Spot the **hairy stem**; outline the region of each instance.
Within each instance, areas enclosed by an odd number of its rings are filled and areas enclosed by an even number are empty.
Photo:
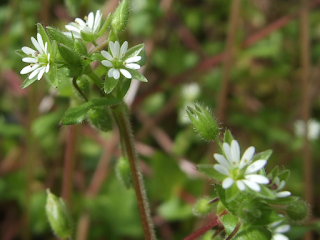
[[[88,101],[87,97],[85,95],[78,85],[77,83],[77,79],[75,76],[72,81],[73,84],[75,88],[86,102]]]
[[[138,159],[137,154],[135,147],[131,128],[128,117],[126,105],[123,102],[118,105],[112,108],[113,114],[116,120],[120,133],[128,160],[129,160],[134,189],[136,194],[140,216],[145,237],[146,240],[152,240],[156,239],[153,229],[153,225],[150,214],[149,206],[143,181]]]

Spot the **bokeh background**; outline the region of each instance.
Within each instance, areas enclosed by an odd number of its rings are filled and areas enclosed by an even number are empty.
[[[187,119],[185,109],[197,102],[207,105],[212,111],[223,130],[229,128],[239,142],[243,151],[252,144],[258,152],[268,149],[275,150],[266,168],[268,172],[276,165],[292,171],[286,189],[306,200],[310,205],[310,218],[304,223],[293,227],[288,235],[292,239],[303,239],[306,232],[312,232],[306,239],[319,239],[320,233],[320,174],[320,147],[319,143],[320,123],[320,0],[179,0],[132,0],[130,18],[127,29],[120,36],[121,41],[129,40],[129,47],[142,42],[146,44],[147,64],[142,70],[149,83],[134,84],[137,90],[130,92],[131,119],[157,235],[161,239],[168,240],[181,239],[206,223],[212,216],[199,219],[192,215],[192,205],[200,196],[214,196],[210,181],[195,170],[195,163],[214,163],[212,155],[217,149],[215,144],[202,141],[193,130]],[[94,239],[143,239],[134,193],[132,189],[127,190],[116,177],[115,164],[120,155],[118,134],[116,130],[106,133],[98,132],[86,122],[78,126],[62,127],[59,122],[64,113],[70,106],[69,97],[75,98],[71,88],[52,89],[44,79],[23,90],[19,88],[25,77],[18,74],[25,65],[14,51],[24,46],[32,47],[30,37],[36,35],[36,22],[62,29],[77,16],[82,18],[91,11],[101,10],[105,18],[116,6],[119,0],[84,0],[80,1],[44,0],[0,0],[0,225],[0,240],[24,239],[55,239],[47,222],[44,209],[47,188],[57,195],[64,195],[63,186],[71,183],[72,191],[68,198],[68,204],[74,219],[75,240]],[[74,159],[74,176],[70,182],[63,181],[68,163],[67,159]],[[62,77],[63,85],[70,80]],[[211,239],[209,234],[205,239]]]

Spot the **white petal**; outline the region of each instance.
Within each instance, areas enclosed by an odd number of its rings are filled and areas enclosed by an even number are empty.
[[[42,50],[41,54],[42,53],[45,53],[45,47],[42,37],[40,33],[37,33],[37,36],[38,42]]]
[[[237,141],[233,140],[231,143],[231,149],[230,147],[231,153],[231,157],[232,161],[236,163],[235,165],[239,165],[238,164],[240,160],[240,149],[239,145]]]
[[[80,29],[74,26],[70,25],[66,25],[65,28],[70,31],[77,33],[80,33]]]
[[[47,43],[46,41],[44,48],[44,51],[46,55],[47,53]]]
[[[249,174],[259,171],[261,169],[266,165],[267,161],[268,160],[264,160],[260,159],[262,160],[258,160],[250,164],[247,168],[245,172],[245,174]]]
[[[132,77],[131,73],[128,71],[124,69],[120,69],[120,71],[123,75],[124,76],[129,79],[133,78]]]
[[[31,72],[38,68],[40,66],[39,64],[35,64],[32,66],[29,65],[25,67],[20,71],[20,74],[26,74]]]
[[[246,179],[252,182],[255,182],[259,184],[269,184],[270,182],[270,181],[267,177],[257,174],[249,174],[251,175],[246,175],[245,178]]]
[[[40,53],[42,53],[43,50],[41,48],[39,44],[35,38],[33,37],[31,37],[31,40],[34,46],[38,51]]]
[[[215,170],[224,175],[229,176],[230,176],[230,174],[228,170],[223,166],[219,164],[215,164],[214,167]]]
[[[128,43],[126,40],[122,45],[120,51],[120,57],[122,58],[125,54],[128,48]]]
[[[232,165],[233,165],[231,156],[231,152],[230,145],[227,143],[223,143],[223,145],[224,153],[228,162]]]
[[[285,225],[281,225],[273,230],[277,233],[285,233],[289,231],[290,229],[290,225],[286,224]]]
[[[38,75],[37,79],[40,80],[42,77],[44,73],[46,68],[44,67],[42,67],[42,68]]]
[[[248,187],[254,191],[259,192],[260,192],[261,188],[260,187],[257,183],[249,181],[250,180],[244,180],[246,179],[242,180]]]
[[[254,154],[255,150],[256,149],[252,146],[248,148],[244,153],[240,161],[239,168],[241,169],[250,162]]]
[[[48,53],[47,58],[48,63],[50,60],[50,53]]]
[[[37,58],[27,57],[25,58],[23,58],[22,61],[28,63],[37,63],[38,61],[38,59]]]
[[[216,159],[218,163],[224,166],[228,169],[232,168],[231,167],[231,166],[228,161],[227,161],[223,155],[219,154],[214,154],[214,158]]]
[[[32,55],[36,53],[36,51],[35,50],[25,46],[24,47],[23,46],[21,50],[26,54],[29,55],[31,54]]]
[[[116,69],[112,68],[108,71],[108,76],[109,78],[113,77],[113,71]]]
[[[228,177],[229,178],[224,179],[222,183],[222,187],[225,189],[227,189],[231,187],[233,185],[234,181],[232,178]]]
[[[280,234],[275,234],[273,235],[271,240],[289,240],[289,238],[284,235]]]
[[[112,56],[115,58],[119,58],[120,49],[120,45],[118,41],[117,41],[111,46],[110,44],[110,49],[112,53]]]
[[[276,193],[276,197],[281,198],[287,197],[291,195],[291,192],[287,191],[283,191]]]
[[[29,79],[31,79],[37,75],[42,69],[41,67],[36,69],[29,75]]]
[[[245,185],[242,180],[237,180],[236,182],[237,186],[240,191],[244,191],[245,189]]]
[[[285,185],[285,181],[283,180],[276,186],[278,186],[277,189],[279,191],[283,189]]]
[[[113,66],[111,62],[107,60],[105,60],[101,61],[102,64],[107,67],[113,67]]]
[[[95,20],[93,30],[96,31],[97,31],[100,25],[101,20],[102,16],[102,13],[101,15],[100,10],[97,10],[95,17]]]
[[[50,64],[48,63],[46,67],[46,70],[45,70],[47,74],[49,72]]]
[[[118,69],[114,69],[113,73],[113,77],[116,79],[119,79],[120,75],[120,73]]]
[[[141,58],[141,56],[133,56],[135,57],[131,57],[125,60],[126,63],[130,63],[139,61]]]
[[[110,54],[109,52],[102,50],[104,51],[101,51],[102,56],[106,58],[107,60],[112,61],[113,59],[113,58]]]
[[[130,64],[124,64],[125,66],[126,67],[130,69],[134,69],[135,70],[140,69],[140,65],[132,63],[128,63]]]
[[[87,22],[87,26],[88,25],[90,29],[93,29],[94,21],[94,16],[93,12],[90,12],[88,16]]]

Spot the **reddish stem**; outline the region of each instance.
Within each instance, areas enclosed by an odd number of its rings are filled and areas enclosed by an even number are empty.
[[[197,238],[212,228],[220,224],[220,222],[217,216],[212,220],[210,221],[205,225],[194,232],[190,235],[183,239],[184,240],[192,240]]]

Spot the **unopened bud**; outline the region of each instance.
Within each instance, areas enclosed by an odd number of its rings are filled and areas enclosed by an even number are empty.
[[[115,32],[117,33],[124,30],[127,24],[129,12],[130,2],[129,0],[122,0],[119,4],[112,16],[111,25]]]
[[[217,122],[213,117],[206,107],[204,107],[196,103],[195,108],[187,107],[187,112],[188,116],[192,123],[195,129],[200,135],[202,137],[206,140],[208,141],[212,141],[216,140],[219,134],[219,127]]]
[[[202,197],[204,198],[200,198],[196,203],[193,208],[193,211],[194,215],[199,216],[204,216],[210,213],[212,210],[214,206],[215,205],[210,203],[211,199],[207,197]]]
[[[286,206],[285,210],[287,214],[288,217],[293,221],[302,221],[307,218],[309,210],[307,204],[304,202],[300,200],[297,200],[297,201],[290,203]]]
[[[47,200],[45,208],[46,208],[46,212],[48,220],[52,229],[56,236],[62,239],[64,239],[71,238],[73,230],[72,225],[72,221],[64,202],[62,198],[58,198],[58,197],[51,193],[49,189],[47,189]]]

